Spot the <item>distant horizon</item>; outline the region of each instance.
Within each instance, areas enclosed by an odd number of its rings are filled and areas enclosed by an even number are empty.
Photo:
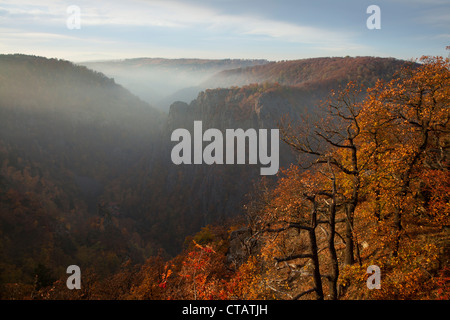
[[[345,56],[322,56],[308,57],[287,59],[273,60],[261,58],[197,58],[193,57],[191,58],[181,57],[177,58],[155,57],[146,56],[138,57],[124,58],[114,59],[114,58],[102,60],[103,59],[95,60],[91,60],[77,61],[80,62],[109,62],[120,61],[133,60],[146,59],[159,60],[157,59],[166,60],[194,60],[217,61],[229,60],[252,61],[261,61],[274,62],[293,61],[313,59],[334,58],[345,58],[372,57],[379,58],[394,59],[408,61],[421,58],[419,57],[414,57],[410,59],[405,59],[388,56],[380,56],[358,55],[355,56],[347,55]]]
[[[412,61],[419,60],[423,55],[407,59],[390,56],[359,55],[331,56],[321,56],[307,57],[287,59],[273,60],[266,59],[262,58],[206,58],[184,57],[175,57],[173,58],[157,56],[153,57],[149,56],[140,56],[125,58],[93,59],[95,60],[78,60],[80,61],[71,60],[54,56],[48,56],[33,54],[15,52],[13,53],[0,53],[0,55],[18,55],[33,56],[45,58],[50,59],[57,59],[67,61],[74,63],[84,63],[107,62],[118,62],[130,60],[148,59],[155,60],[187,60],[222,61],[226,60],[247,61],[266,61],[270,63],[273,62],[277,63],[287,61],[294,61],[314,59],[337,58],[357,58],[368,57],[386,59],[393,59],[405,61]]]

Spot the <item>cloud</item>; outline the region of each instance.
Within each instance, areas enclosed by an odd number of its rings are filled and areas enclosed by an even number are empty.
[[[235,15],[224,14],[214,9],[203,6],[198,6],[177,1],[134,1],[143,4],[141,7],[132,5],[127,9],[121,8],[120,11],[112,8],[108,15],[110,17],[109,22],[114,24],[120,21],[124,24],[136,24],[198,29],[206,30],[212,33],[216,32],[220,34],[226,33],[241,36],[258,36],[294,42],[308,43],[338,42],[347,40],[354,35],[348,32],[344,33],[317,27],[274,20],[267,17],[235,14]]]
[[[312,26],[274,20],[266,17],[246,15],[234,15],[224,14],[211,7],[190,4],[178,1],[140,0],[123,1],[117,0],[110,1],[106,4],[98,5],[98,1],[90,1],[80,0],[77,5],[81,8],[81,22],[83,26],[120,27],[154,27],[188,29],[196,29],[207,32],[222,34],[227,33],[237,36],[257,36],[293,42],[306,43],[345,42],[352,37],[352,33],[345,33]],[[42,1],[37,5],[30,1],[16,1],[6,0],[0,12],[8,17],[13,25],[20,21],[23,25],[27,24],[31,29],[34,25],[41,26],[65,26],[65,22],[68,16],[66,9],[74,1]]]
[[[429,10],[422,12],[422,15],[416,19],[419,23],[426,24],[435,27],[443,27],[448,28],[449,23],[450,19],[450,6],[448,6],[447,9],[448,11],[443,10],[440,8]]]
[[[2,0],[0,7],[0,17],[2,21],[2,28],[8,35],[0,34],[1,48],[8,48],[9,51],[29,45],[30,49],[63,50],[63,44],[69,44],[68,55],[95,47],[97,53],[102,50],[119,54],[126,52],[131,56],[131,49],[142,54],[157,54],[162,51],[175,55],[187,55],[204,52],[209,55],[249,56],[278,57],[282,59],[287,56],[297,56],[301,54],[351,54],[356,51],[361,54],[372,52],[369,47],[373,45],[362,38],[363,28],[353,28],[351,21],[340,29],[330,23],[303,20],[292,15],[288,17],[272,14],[269,9],[251,10],[248,4],[243,10],[232,11],[214,1],[180,0],[111,0],[105,1],[75,0]],[[66,9],[72,5],[80,6],[81,13],[81,30],[68,30],[66,23],[69,16]],[[98,47],[92,42],[98,42]]]
[[[339,32],[307,25],[302,25],[261,18],[248,16],[237,16],[237,17],[224,18],[224,25],[227,25],[230,21],[234,21],[233,25],[237,25],[237,32],[248,35],[258,35],[288,41],[308,44],[327,43],[335,43],[347,41],[352,37],[352,34],[347,32]]]

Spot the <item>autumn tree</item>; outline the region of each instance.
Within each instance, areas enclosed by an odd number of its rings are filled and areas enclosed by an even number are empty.
[[[339,277],[339,266],[336,258],[335,235],[345,243],[344,266],[353,265],[355,252],[360,268],[363,264],[357,236],[379,237],[361,239],[375,241],[377,248],[391,247],[391,253],[394,258],[385,260],[384,265],[389,274],[385,289],[392,292],[408,289],[402,296],[411,297],[417,294],[418,287],[411,286],[411,283],[422,282],[429,284],[427,278],[438,260],[437,247],[427,242],[422,243],[417,239],[414,244],[400,251],[401,240],[406,231],[405,224],[410,225],[409,234],[420,234],[427,223],[435,226],[437,222],[448,224],[448,199],[449,91],[449,62],[440,58],[423,57],[418,64],[406,64],[397,77],[388,82],[379,81],[374,88],[369,89],[366,97],[352,82],[345,89],[331,95],[331,99],[324,104],[325,108],[314,121],[308,120],[296,127],[288,120],[281,124],[282,139],[302,155],[301,162],[305,170],[316,177],[315,191],[302,189],[308,179],[304,176],[280,181],[271,196],[275,199],[266,206],[264,216],[273,218],[265,231],[277,234],[278,247],[292,253],[279,258],[272,254],[278,262],[289,262],[292,268],[294,258],[306,258],[304,253],[296,254],[304,241],[294,246],[294,234],[280,234],[290,229],[308,229],[291,218],[306,210],[293,210],[293,201],[312,199],[319,200],[318,213],[327,220],[327,247],[329,255],[327,272],[318,268],[322,278],[328,279],[331,299],[338,296],[333,285],[333,274]],[[373,208],[373,216],[385,234],[373,233],[369,230],[357,232],[354,219],[357,212],[361,213],[359,229],[370,224],[366,211],[369,206]],[[393,281],[402,273],[409,276],[406,282]],[[336,229],[338,222],[345,222],[345,230]],[[420,267],[421,259],[428,262]],[[422,286],[426,291],[433,286]],[[343,220],[335,217],[343,214]],[[326,179],[316,179],[320,175]],[[299,178],[297,184],[292,183]]]
[[[449,263],[447,258],[449,243],[448,233],[445,226],[449,224],[449,210],[448,205],[450,190],[448,167],[449,125],[449,78],[449,61],[438,57],[423,57],[415,64],[406,65],[393,80],[386,82],[379,81],[374,87],[369,89],[367,97],[362,104],[359,118],[361,130],[359,141],[362,159],[366,164],[361,176],[362,194],[358,207],[360,227],[366,229],[361,233],[368,248],[363,257],[363,265],[343,269],[341,283],[345,286],[362,280],[363,269],[373,263],[383,269],[383,283],[380,290],[373,291],[365,297],[380,299],[420,299],[434,297],[433,289],[440,294],[443,281],[439,276]]]
[[[428,183],[429,188],[436,182],[430,183],[430,174],[444,182],[448,176],[448,157],[450,86],[450,78],[449,61],[438,57],[421,57],[419,67],[406,67],[392,80],[386,83],[380,81],[369,93],[361,116],[364,129],[364,137],[366,145],[366,152],[374,155],[371,159],[371,169],[370,180],[376,196],[376,214],[378,219],[392,221],[392,256],[398,255],[401,239],[404,232],[404,217],[413,213],[417,208],[419,197],[425,197],[428,203],[433,194],[426,195],[423,189]],[[448,216],[448,209],[442,208],[440,215]],[[443,191],[449,188],[443,186]]]
[[[281,124],[282,139],[300,154],[310,156],[301,160],[308,162],[301,165],[310,166],[324,164],[330,164],[336,172],[340,193],[344,196],[340,205],[345,211],[346,221],[346,228],[344,236],[346,247],[344,255],[344,264],[350,265],[354,263],[355,242],[353,232],[353,223],[356,207],[358,203],[361,185],[360,178],[364,165],[360,159],[360,145],[358,140],[361,132],[360,120],[362,89],[351,81],[344,89],[336,92],[332,91],[330,97],[320,106],[316,121],[307,118],[297,125],[285,119]],[[356,245],[356,254],[359,261],[358,245]]]
[[[179,273],[179,276],[184,284],[184,289],[186,292],[186,298],[197,300],[226,299],[228,296],[228,291],[226,287],[226,283],[223,272],[224,262],[223,255],[215,250],[212,246],[208,244],[202,245],[194,241],[192,249],[188,252],[186,257],[182,262],[182,267]]]
[[[337,255],[335,248],[337,201],[336,177],[331,165],[327,162],[321,171],[301,172],[298,166],[293,166],[287,170],[283,170],[277,185],[269,191],[261,194],[264,207],[262,211],[249,211],[254,216],[248,220],[254,223],[252,237],[256,237],[261,246],[261,255],[266,264],[265,273],[266,281],[265,286],[274,292],[276,296],[299,299],[308,294],[314,293],[317,299],[321,300],[325,298],[324,288],[327,287],[331,299],[338,299],[338,293],[337,282],[339,274]],[[328,280],[326,287],[323,283],[323,279]],[[322,253],[329,252],[328,256]]]
[[[332,92],[330,99],[325,103],[315,123],[308,119],[297,126],[288,120],[284,120],[281,125],[282,139],[295,150],[305,157],[303,165],[309,175],[299,178],[299,173],[288,172],[288,177],[281,179],[271,196],[275,199],[269,203],[265,210],[273,213],[265,215],[265,226],[261,229],[267,233],[275,233],[279,241],[281,233],[294,229],[300,234],[301,229],[309,234],[309,247],[302,250],[305,240],[300,241],[297,248],[290,250],[302,253],[288,254],[275,258],[276,262],[291,262],[297,259],[312,259],[314,287],[291,296],[298,299],[305,294],[315,291],[319,300],[324,298],[322,278],[328,279],[329,297],[336,300],[339,296],[338,289],[339,266],[336,245],[336,237],[340,237],[345,245],[344,262],[349,265],[354,263],[354,247],[353,223],[355,211],[359,200],[360,176],[363,166],[359,162],[359,145],[357,141],[361,131],[359,124],[359,115],[361,107],[361,90],[351,82],[345,89],[336,93]],[[324,249],[328,251],[327,268],[320,268],[318,253]],[[316,233],[319,223],[326,239],[324,248],[319,248]],[[346,223],[342,236],[336,229],[336,223]],[[287,242],[291,238],[288,234],[284,236]],[[359,253],[357,245],[357,256],[359,261]],[[304,216],[309,217],[307,223]]]

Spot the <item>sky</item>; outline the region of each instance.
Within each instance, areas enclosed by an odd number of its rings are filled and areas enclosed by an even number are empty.
[[[225,0],[59,0],[0,0],[0,54],[21,53],[70,60],[74,62],[142,57],[222,59],[227,58],[281,60],[290,60],[314,57],[343,56],[368,56],[391,57],[408,60],[418,58],[423,55],[449,56],[450,51],[445,49],[450,43],[450,0],[311,0],[307,1]],[[367,10],[370,5],[378,5],[379,13]],[[367,20],[370,25],[379,24],[379,29],[368,28]]]

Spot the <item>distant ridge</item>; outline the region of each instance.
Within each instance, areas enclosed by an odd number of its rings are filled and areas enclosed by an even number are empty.
[[[279,83],[280,85],[313,87],[323,85],[327,83],[331,84],[343,83],[350,80],[355,81],[362,81],[364,85],[370,85],[379,79],[389,79],[399,67],[409,62],[392,58],[366,57],[327,57],[325,58],[312,58],[306,59],[275,62],[269,62],[267,64],[221,71],[206,81],[204,85],[211,87],[220,87],[241,86],[256,83],[262,83],[266,82],[275,83]]]

